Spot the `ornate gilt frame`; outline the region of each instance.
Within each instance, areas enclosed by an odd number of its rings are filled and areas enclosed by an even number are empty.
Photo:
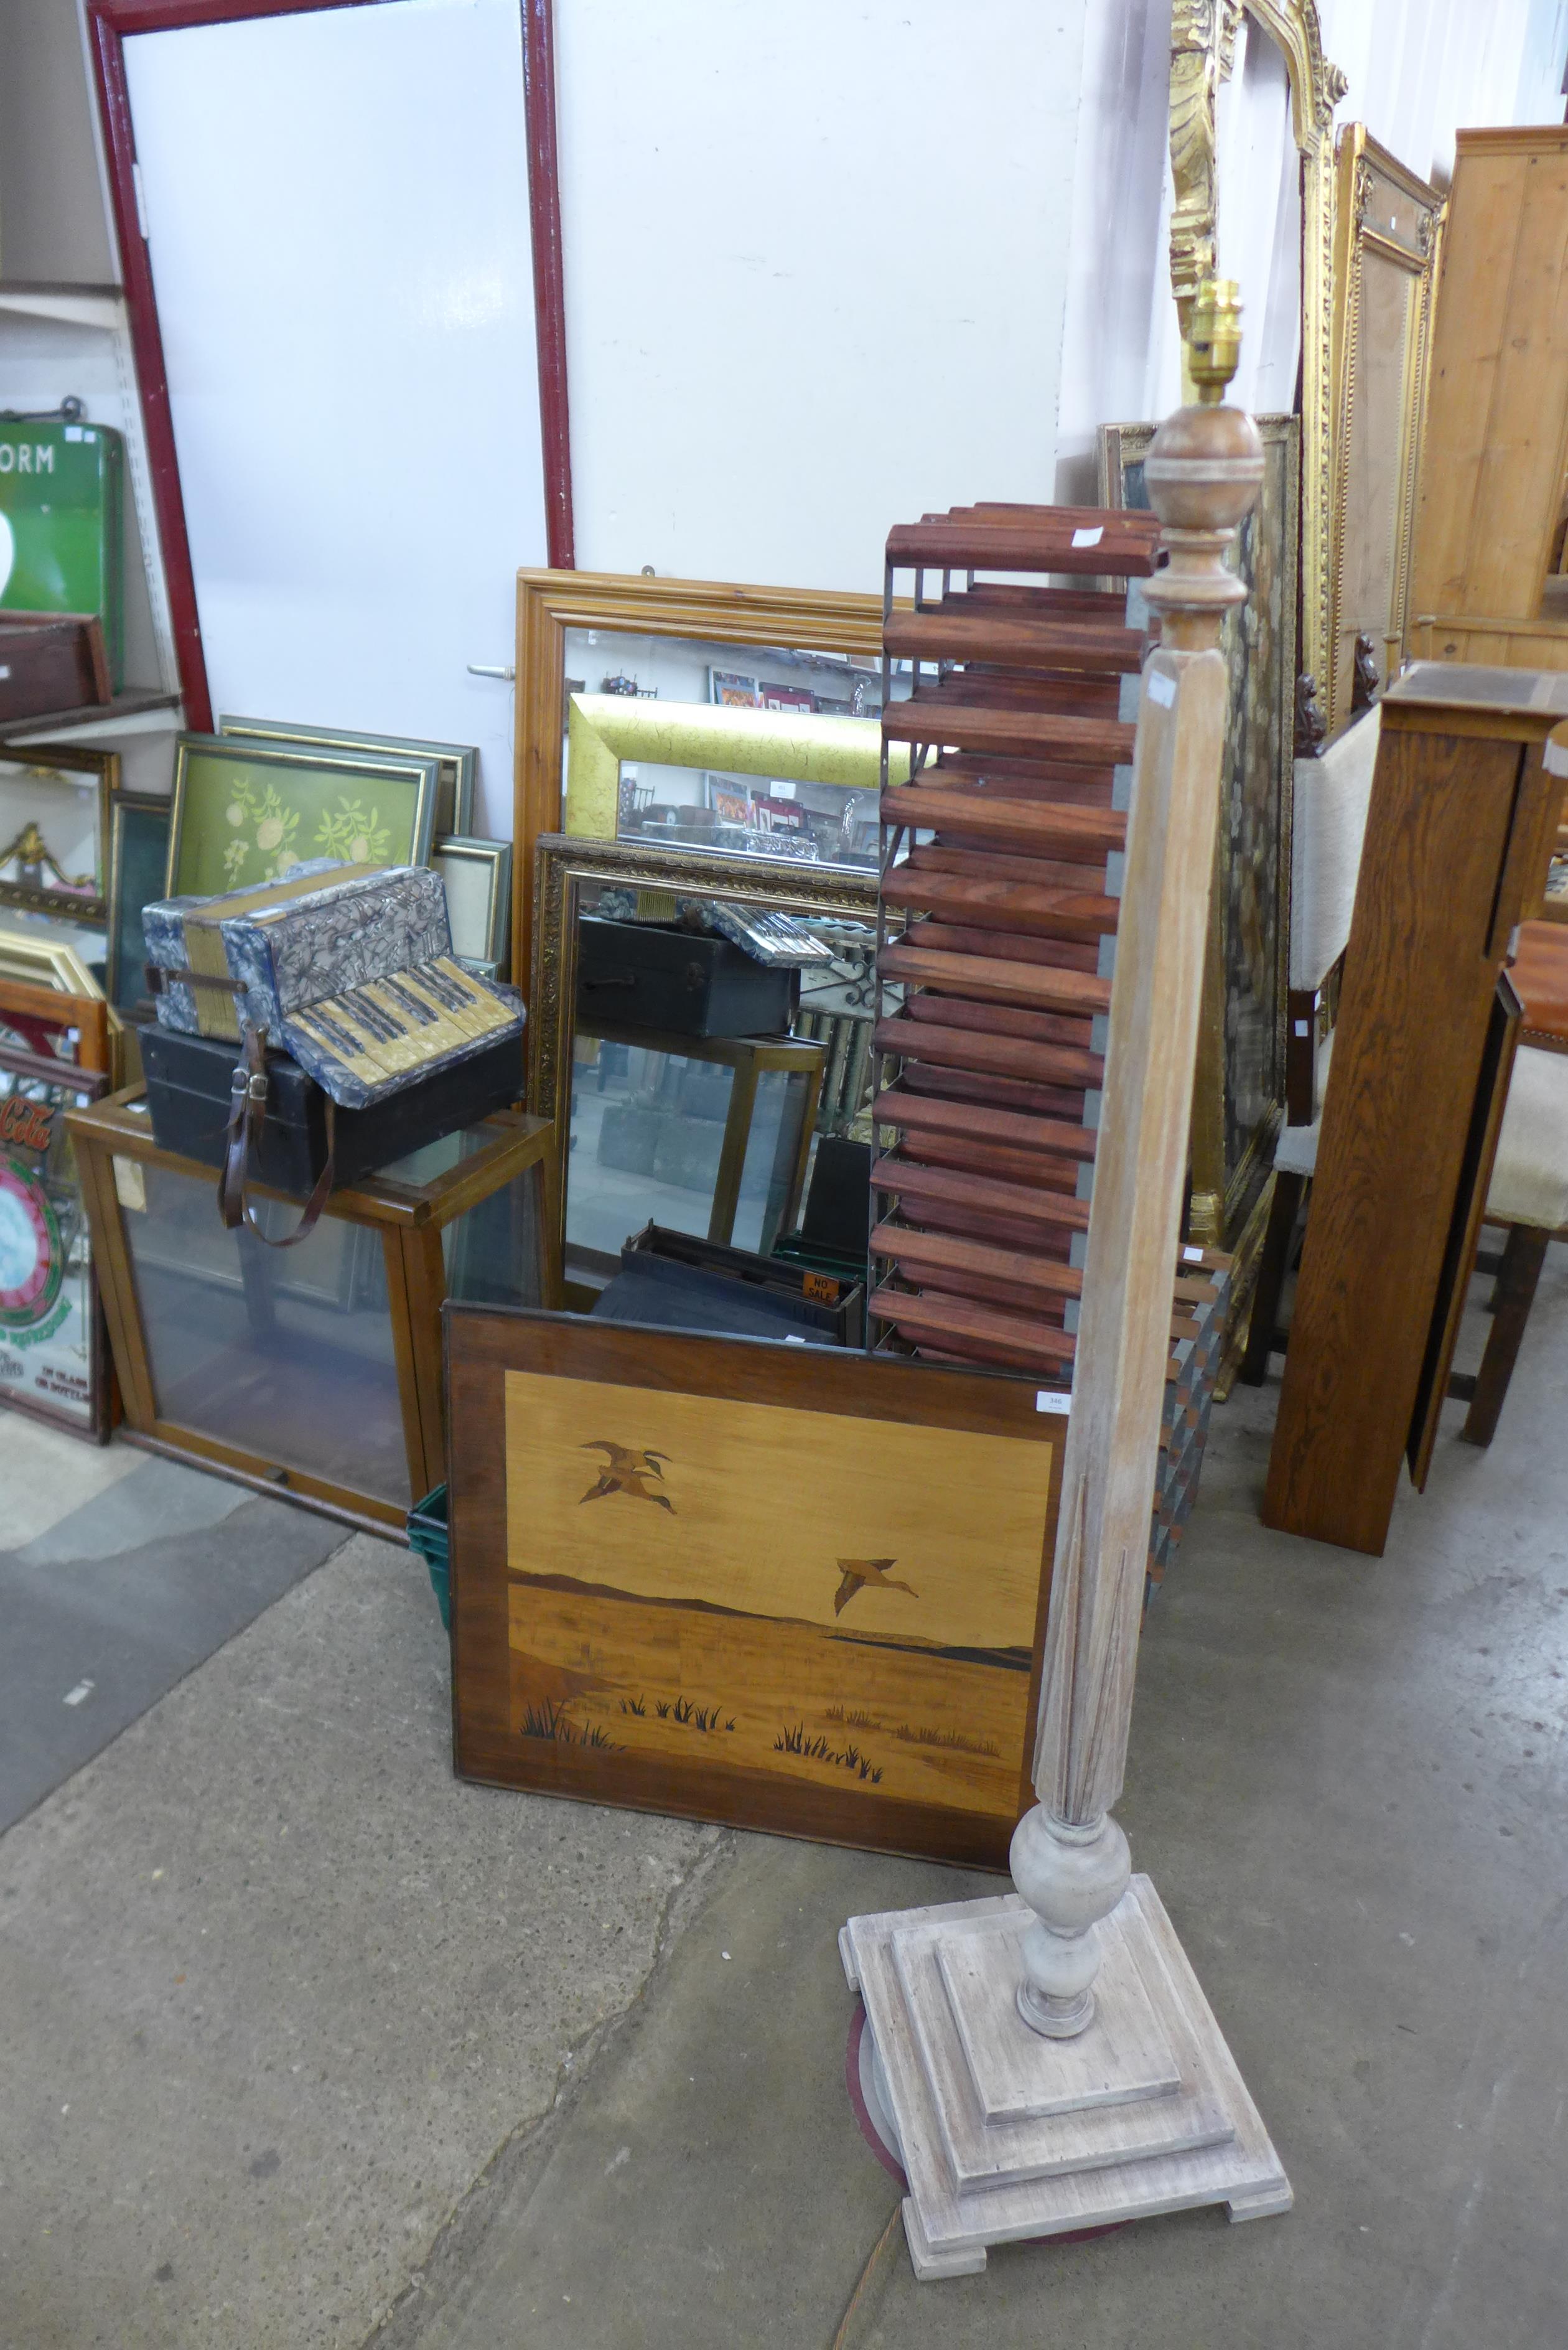
[[[120,754],[84,745],[32,743],[0,748],[0,765],[30,768],[38,774],[41,784],[51,770],[61,780],[80,783],[90,778],[97,794],[98,895],[92,897],[73,895],[47,885],[36,888],[15,882],[0,882],[0,920],[10,908],[41,913],[89,928],[106,920],[111,809],[119,787]]]
[[[766,906],[787,913],[877,921],[877,877],[806,861],[727,858],[662,848],[639,841],[600,840],[545,833],[535,839],[535,918],[529,1003],[528,1107],[554,1122],[558,1175],[556,1188],[564,1243],[566,1164],[570,1137],[570,1083],[576,992],[576,913],[581,887],[594,883]]]
[[[1333,360],[1334,452],[1329,656],[1318,682],[1330,734],[1339,732],[1351,717],[1355,633],[1375,619],[1370,609],[1347,613],[1346,563],[1366,499],[1353,500],[1353,476],[1368,457],[1392,478],[1393,525],[1387,554],[1387,592],[1373,641],[1382,640],[1384,681],[1397,666],[1407,623],[1417,480],[1425,414],[1433,301],[1440,254],[1444,199],[1356,124],[1344,126],[1338,140]],[[1368,258],[1400,271],[1412,281],[1402,350],[1393,355],[1400,374],[1397,448],[1368,452],[1362,415],[1366,355],[1366,270]]]
[[[528,881],[535,872],[536,849],[543,837],[557,835],[563,820],[562,748],[566,733],[565,638],[569,628],[857,654],[880,661],[883,606],[878,595],[803,590],[732,583],[525,568],[518,573],[514,800],[515,884],[514,893],[512,971],[518,975],[534,970],[534,908]]]
[[[1216,262],[1215,93],[1230,70],[1237,26],[1242,10],[1273,40],[1285,57],[1290,82],[1293,132],[1302,161],[1303,251],[1301,529],[1302,598],[1298,665],[1324,681],[1331,646],[1334,258],[1335,182],[1332,137],[1333,111],[1348,87],[1345,77],[1324,54],[1316,0],[1173,0],[1169,135],[1176,198],[1171,219],[1170,258],[1172,290],[1181,309]]]

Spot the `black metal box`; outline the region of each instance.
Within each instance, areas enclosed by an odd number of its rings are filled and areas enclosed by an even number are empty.
[[[363,1109],[336,1111],[334,1188],[341,1188],[522,1098],[524,1082],[522,1039],[512,1035]],[[237,1046],[229,1041],[194,1036],[150,1024],[139,1033],[153,1137],[159,1148],[215,1169],[222,1167]],[[268,1097],[260,1149],[248,1171],[250,1180],[303,1200],[309,1196],[327,1159],[326,1095],[290,1055],[267,1052]]]
[[[622,1247],[619,1272],[612,1277],[591,1310],[605,1320],[780,1339],[797,1336],[810,1343],[858,1347],[863,1343],[865,1291],[861,1282],[825,1276],[812,1269],[650,1224]]]
[[[729,939],[718,934],[587,916],[578,925],[577,1016],[593,1034],[596,1021],[618,1029],[629,1026],[701,1037],[770,1036],[785,1033],[799,1001],[799,968],[763,966]]]

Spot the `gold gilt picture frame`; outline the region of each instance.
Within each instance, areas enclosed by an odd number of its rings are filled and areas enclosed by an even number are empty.
[[[1189,1233],[1194,1241],[1235,1253],[1233,1324],[1241,1326],[1262,1234],[1265,1191],[1283,1101],[1291,854],[1301,427],[1295,416],[1263,415],[1254,419],[1265,451],[1263,484],[1226,558],[1248,584],[1248,600],[1227,614],[1221,642],[1231,673],[1214,889],[1192,1113]],[[1146,505],[1142,470],[1155,427],[1141,423],[1100,428],[1100,497],[1110,507]]]
[[[1353,709],[1357,637],[1370,637],[1380,683],[1397,674],[1402,658],[1408,612],[1415,505],[1428,374],[1433,301],[1440,255],[1444,199],[1355,123],[1343,128],[1338,142],[1333,359],[1333,470],[1330,664],[1320,686],[1331,736],[1348,723]]]
[[[459,836],[437,839],[429,861],[446,887],[453,953],[462,962],[490,965],[493,975],[504,975],[509,946],[513,851],[512,843]]]
[[[1345,73],[1325,56],[1316,0],[1172,0],[1168,145],[1174,186],[1169,252],[1172,291],[1184,325],[1199,286],[1216,267],[1217,181],[1216,90],[1232,70],[1238,26],[1243,15],[1282,51],[1289,81],[1292,134],[1300,157],[1302,204],[1302,354],[1300,518],[1301,611],[1298,663],[1322,684],[1328,675],[1331,618],[1333,347],[1335,176],[1333,128],[1334,108],[1349,88]]]
[[[0,751],[0,916],[10,907],[90,926],[105,920],[110,806],[118,791],[120,763],[119,754],[70,744],[43,743]]]
[[[705,643],[846,654],[880,661],[883,608],[881,596],[676,578],[524,568],[517,581],[516,723],[514,833],[518,884],[514,892],[512,970],[517,975],[532,969],[534,910],[525,878],[533,873],[538,841],[563,831],[563,746],[567,724],[566,639],[568,631],[585,630],[698,640]]]
[[[26,931],[15,926],[0,928],[0,979],[70,994],[92,1001],[104,1001],[104,991],[77,949],[67,941],[52,936],[46,931]]]
[[[577,995],[577,924],[583,891],[594,885],[658,893],[671,905],[675,897],[706,899],[798,915],[846,919],[875,925],[877,907],[877,878],[843,868],[750,858],[724,859],[639,843],[545,835],[535,845],[535,919],[529,1004],[528,1107],[554,1122],[559,1171],[555,1191],[560,1206],[564,1248],[567,1159],[571,1134],[571,1084]]]

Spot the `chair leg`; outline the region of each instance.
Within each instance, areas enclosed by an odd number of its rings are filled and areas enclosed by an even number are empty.
[[[1481,1447],[1490,1444],[1508,1389],[1551,1236],[1547,1230],[1515,1224],[1508,1229],[1493,1299],[1493,1319],[1466,1419],[1459,1432],[1465,1440]]]
[[[1288,1253],[1306,1179],[1298,1174],[1276,1172],[1269,1220],[1260,1258],[1248,1342],[1238,1377],[1245,1385],[1261,1386],[1266,1377],[1288,1263]]]

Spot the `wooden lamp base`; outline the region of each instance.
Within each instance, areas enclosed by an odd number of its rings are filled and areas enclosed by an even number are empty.
[[[989,2247],[1223,2201],[1233,2221],[1284,2212],[1293,2200],[1288,2179],[1149,1877],[1135,1875],[1118,1905],[1100,1924],[1094,2021],[1073,2039],[1045,2038],[1019,2015],[1023,1936],[1034,1914],[1016,1895],[851,1918],[838,1938],[846,1977],[863,1997],[889,2116],[897,2132],[910,2191],[902,2209],[915,2275],[925,2281],[983,2270]]]

